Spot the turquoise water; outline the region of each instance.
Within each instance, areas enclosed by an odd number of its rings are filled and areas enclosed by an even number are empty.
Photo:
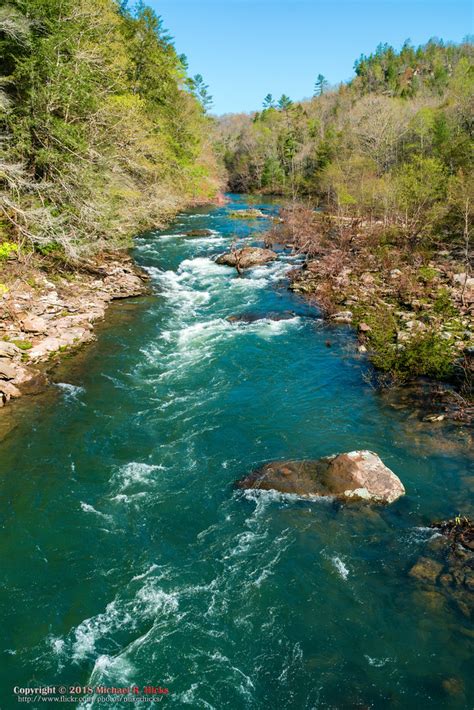
[[[177,708],[254,709],[281,708],[459,708],[473,705],[473,683],[469,665],[473,634],[460,610],[443,598],[433,601],[407,573],[432,535],[425,525],[435,518],[473,510],[469,498],[469,447],[464,430],[420,423],[408,410],[392,407],[363,381],[366,364],[357,355],[349,328],[328,328],[313,310],[286,289],[285,273],[296,264],[294,258],[283,254],[278,262],[249,271],[243,278],[211,260],[237,237],[252,240],[269,224],[229,219],[228,210],[248,204],[244,197],[233,196],[231,205],[182,214],[167,232],[146,234],[136,240],[135,258],[151,273],[154,295],[115,306],[96,343],[58,374],[62,384],[16,413],[17,425],[0,447],[2,588],[1,605],[0,708],[19,706],[11,691],[14,685],[162,685],[170,689],[162,704]],[[340,507],[329,500],[301,501],[269,492],[236,492],[232,482],[266,459],[315,457],[359,448],[374,449],[404,482],[408,495],[387,509]],[[289,310],[288,319],[230,323],[225,318],[242,313],[265,314]],[[191,229],[213,229],[211,237],[190,239],[179,236]],[[460,694],[448,694],[442,682],[454,678],[462,687]],[[255,204],[270,213],[278,207],[269,201]],[[98,708],[102,704],[89,700],[79,707]]]

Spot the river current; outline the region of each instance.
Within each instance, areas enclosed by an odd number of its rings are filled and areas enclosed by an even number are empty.
[[[96,342],[59,372],[57,386],[16,412],[16,427],[0,445],[2,586],[1,593],[0,709],[18,708],[13,686],[52,685],[162,686],[170,689],[160,706],[215,710],[344,708],[460,708],[473,706],[473,676],[470,665],[474,632],[458,607],[407,575],[434,532],[426,526],[434,519],[472,512],[473,466],[464,429],[420,422],[408,409],[395,407],[371,389],[363,375],[369,366],[357,352],[350,328],[327,326],[314,308],[289,291],[285,279],[298,260],[286,252],[276,262],[249,270],[242,276],[212,260],[237,238],[253,244],[269,222],[231,219],[228,211],[248,206],[249,198],[232,195],[229,205],[183,213],[165,232],[150,232],[135,239],[135,258],[150,273],[153,295],[115,305]],[[307,501],[273,493],[234,491],[233,482],[264,461],[286,458],[311,458],[362,448],[376,451],[403,482],[408,494],[388,508],[338,506],[331,500]],[[251,203],[271,215],[278,207],[270,200]],[[77,706],[96,710],[104,704],[92,696]],[[253,322],[229,321],[228,316],[252,313]],[[211,230],[211,235],[189,238],[185,233],[197,229]],[[105,707],[125,707],[117,699]]]

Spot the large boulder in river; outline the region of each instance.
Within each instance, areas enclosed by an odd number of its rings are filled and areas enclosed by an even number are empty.
[[[273,250],[256,247],[245,247],[243,248],[234,250],[223,254],[216,259],[216,263],[219,264],[226,265],[242,269],[265,264],[276,259],[277,255]]]
[[[305,497],[312,496],[333,496],[344,499],[352,499],[383,503],[392,503],[406,492],[400,480],[390,469],[386,467],[377,454],[364,450],[340,454],[315,460],[289,461],[278,461],[268,463],[237,482],[236,487],[244,489],[272,489],[284,493],[294,494]]]

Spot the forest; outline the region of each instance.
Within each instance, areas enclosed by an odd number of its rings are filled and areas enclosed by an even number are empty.
[[[207,136],[210,119],[207,114],[209,98],[202,77],[187,77],[186,57],[178,55],[159,17],[142,2],[130,9],[127,2],[113,0],[12,0],[0,8],[0,238],[3,256],[19,250],[51,255],[70,262],[99,251],[130,244],[131,236],[144,228],[162,223],[184,205],[212,199],[217,189],[217,166]]]
[[[331,90],[323,75],[317,75],[312,99],[293,103],[286,94],[277,101],[268,93],[261,112],[222,116],[217,127],[217,148],[227,168],[231,190],[283,195],[288,204],[282,213],[283,224],[270,235],[270,241],[282,241],[307,256],[306,269],[295,274],[294,288],[312,297],[329,317],[358,326],[362,352],[368,351],[373,363],[397,381],[422,374],[449,379],[458,371],[464,393],[472,392],[472,366],[466,361],[472,349],[472,305],[474,293],[471,271],[471,240],[474,188],[472,156],[474,75],[473,44],[469,39],[458,45],[432,40],[416,49],[407,41],[398,52],[386,43],[354,63],[355,78]]]
[[[310,196],[321,205],[329,205],[348,214],[356,214],[403,224],[413,232],[431,230],[445,214],[439,208],[469,183],[472,168],[473,96],[474,78],[472,42],[467,40],[461,45],[446,45],[440,41],[433,40],[415,50],[407,41],[399,52],[387,45],[380,45],[373,55],[361,57],[354,65],[356,77],[351,81],[329,91],[324,76],[318,75],[313,99],[294,103],[284,94],[277,103],[270,94],[265,97],[263,110],[251,115],[226,115],[219,120],[217,145],[228,170],[230,189],[245,192],[259,191],[296,197]]]

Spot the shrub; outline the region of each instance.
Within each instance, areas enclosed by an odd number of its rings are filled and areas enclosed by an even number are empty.
[[[421,266],[418,271],[418,275],[421,280],[426,283],[430,283],[432,281],[437,277],[438,271],[432,267],[426,266]]]
[[[371,327],[371,331],[367,334],[367,341],[372,352],[371,360],[375,367],[390,374],[395,380],[402,381],[415,377],[426,376],[442,379],[446,379],[452,374],[455,355],[451,341],[442,337],[438,332],[424,332],[413,335],[401,348],[396,342],[397,338],[397,323],[396,319],[389,309],[375,309],[362,315],[364,320]]]
[[[21,350],[24,351],[28,350],[32,348],[32,344],[30,341],[24,340],[12,340],[11,342],[15,345]]]
[[[5,241],[0,243],[0,261],[6,260],[14,254],[18,252],[18,245],[14,242],[9,241]]]
[[[434,302],[433,307],[435,313],[448,317],[457,315],[457,311],[453,304],[449,293],[447,289],[444,288],[439,291],[437,296]]]
[[[411,339],[400,352],[398,360],[396,364],[397,371],[404,376],[413,377],[424,375],[440,379],[445,379],[452,374],[454,355],[451,341],[443,338],[436,332],[420,334]]]

